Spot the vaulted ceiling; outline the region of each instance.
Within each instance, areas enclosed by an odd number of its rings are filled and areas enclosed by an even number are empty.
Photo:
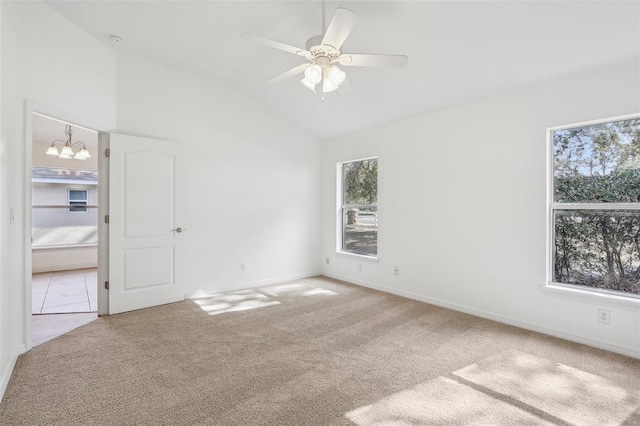
[[[266,80],[303,62],[305,58],[245,41],[240,35],[248,32],[304,48],[307,39],[321,33],[322,1],[51,1],[47,3],[80,27],[117,51],[200,73],[225,82],[304,128],[313,136],[324,139],[394,121],[419,113],[470,101],[540,81],[637,58],[640,53],[640,1],[327,1],[324,5],[328,22],[337,7],[352,9],[358,16],[357,25],[342,47],[344,52],[402,54],[409,56],[408,66],[402,69],[345,67],[352,90],[327,94],[324,101],[307,89],[295,78],[280,83],[266,84]],[[114,33],[125,41],[115,44],[108,39]]]

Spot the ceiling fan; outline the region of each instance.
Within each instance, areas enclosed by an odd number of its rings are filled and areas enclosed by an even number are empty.
[[[244,38],[274,48],[295,54],[306,58],[309,62],[301,64],[270,79],[269,82],[281,81],[295,76],[304,73],[304,78],[300,81],[316,94],[316,85],[322,84],[321,90],[324,94],[337,90],[340,85],[345,82],[346,74],[339,66],[374,67],[404,67],[407,63],[409,57],[402,55],[363,54],[342,53],[341,47],[354,27],[357,19],[355,12],[344,8],[338,8],[324,32],[324,6],[323,9],[323,26],[324,35],[314,36],[307,40],[304,49],[249,33],[242,34]]]

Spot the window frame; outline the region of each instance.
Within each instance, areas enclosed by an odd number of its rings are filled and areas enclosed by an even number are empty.
[[[349,209],[359,208],[366,209],[375,208],[376,214],[376,235],[378,232],[378,203],[374,204],[361,204],[355,205],[345,204],[344,166],[346,164],[361,162],[369,160],[376,160],[379,166],[379,156],[370,156],[351,160],[338,162],[336,166],[337,179],[336,202],[337,209],[336,224],[336,253],[342,255],[351,256],[365,260],[369,260],[377,262],[379,253],[378,241],[376,237],[376,255],[363,254],[345,250],[344,246],[345,242],[345,211]],[[376,177],[376,186],[379,183],[378,174]]]
[[[89,189],[71,188],[67,188],[67,200],[69,207],[67,211],[68,214],[83,214],[88,213],[89,197]],[[72,191],[83,192],[86,194],[85,200],[72,200],[71,195]],[[85,203],[83,204],[73,204],[75,203]]]
[[[640,304],[640,295],[611,290],[603,289],[576,284],[563,283],[554,281],[555,212],[559,210],[579,211],[578,210],[610,211],[623,210],[640,212],[640,203],[617,203],[613,202],[599,203],[562,203],[554,201],[555,164],[554,141],[554,133],[558,131],[591,126],[613,122],[635,119],[640,119],[640,113],[631,114],[557,126],[547,128],[546,136],[547,148],[547,188],[546,249],[546,281],[544,288],[552,291],[559,290],[566,294],[570,294],[572,299],[580,296],[595,296],[600,300],[605,300],[625,304],[630,302],[634,305]]]

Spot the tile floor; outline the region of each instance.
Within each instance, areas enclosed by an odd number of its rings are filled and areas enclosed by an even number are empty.
[[[97,268],[63,271],[32,274],[32,314],[71,313],[97,311]]]
[[[50,340],[56,337],[66,333],[80,326],[90,322],[98,318],[97,312],[91,312],[89,313],[57,314],[51,315],[32,315],[32,345],[35,346]]]

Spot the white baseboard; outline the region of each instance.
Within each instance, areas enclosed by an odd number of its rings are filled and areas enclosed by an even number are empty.
[[[64,263],[46,264],[32,265],[32,272],[35,273],[49,272],[71,270],[78,269],[97,268],[97,262],[93,261],[89,262],[78,262]]]
[[[325,272],[322,275],[357,285],[404,297],[442,307],[476,316],[536,332],[583,344],[616,353],[640,359],[640,348],[615,344],[597,339],[544,326],[520,320],[505,316],[484,311],[462,305],[428,297],[409,292],[394,289],[360,280],[355,280],[351,278]]]
[[[26,345],[19,345],[14,351],[9,362],[5,367],[0,378],[0,401],[2,400],[12,374],[16,364],[18,357],[22,354],[26,352]]]
[[[321,275],[321,272],[311,272],[309,273],[297,274],[267,279],[236,284],[215,289],[210,292],[205,292],[201,291],[197,293],[186,295],[185,298],[192,299],[202,297],[209,295],[233,291],[243,290],[272,284],[281,283],[289,281],[308,278]]]

